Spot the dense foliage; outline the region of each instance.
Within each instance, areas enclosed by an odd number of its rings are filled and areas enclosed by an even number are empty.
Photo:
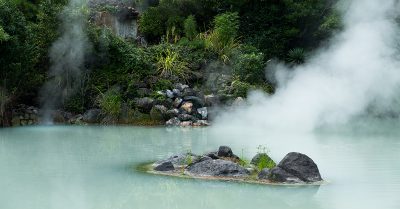
[[[257,88],[272,93],[274,87],[265,80],[266,62],[274,57],[293,65],[304,63],[309,52],[319,46],[341,27],[340,17],[334,8],[334,0],[158,0],[153,2],[139,17],[139,30],[149,45],[139,45],[133,40],[126,40],[117,36],[114,31],[88,21],[87,33],[93,47],[87,54],[83,79],[84,85],[65,103],[63,108],[73,112],[82,112],[87,108],[98,106],[113,115],[117,115],[123,102],[133,106],[135,98],[143,96],[158,97],[154,92],[168,88],[177,82],[186,83],[199,88],[204,88],[204,92],[222,92],[234,96],[246,96],[248,90]],[[2,104],[6,101],[11,104],[24,103],[38,105],[38,93],[44,82],[48,79],[49,61],[49,50],[53,43],[60,35],[60,14],[68,0],[0,0],[0,53]],[[225,89],[208,88],[206,84],[210,73],[229,74],[230,78]],[[152,89],[153,93],[143,95],[143,86]]]

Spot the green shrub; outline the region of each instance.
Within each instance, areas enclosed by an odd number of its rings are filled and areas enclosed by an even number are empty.
[[[260,157],[258,161],[256,167],[257,165],[258,170],[260,171],[265,168],[271,169],[275,167],[276,165],[276,163],[270,158],[268,154],[269,153],[269,149],[268,151],[267,148],[260,145],[260,146],[257,147],[258,150],[257,153],[260,154]]]
[[[0,26],[0,42],[9,40],[10,36],[6,33],[1,25]]]
[[[184,27],[185,37],[189,39],[189,40],[193,40],[196,36],[198,34],[197,29],[197,24],[195,19],[193,15],[189,15],[184,22]]]
[[[294,64],[300,64],[304,63],[304,62],[306,58],[306,53],[304,49],[300,48],[294,48],[296,49],[291,49],[288,54],[287,59],[288,62]]]
[[[239,27],[239,16],[237,12],[231,13],[232,12],[228,12],[219,15],[215,17],[214,22],[214,32],[217,37],[218,41],[220,41],[222,45],[227,45],[234,41],[236,38],[238,33]]]
[[[117,117],[120,115],[122,102],[122,98],[118,90],[113,88],[104,93],[99,92],[101,93],[100,94],[98,98],[98,103],[103,112],[108,115],[115,117]]]
[[[215,17],[214,22],[214,29],[207,33],[201,34],[201,36],[205,42],[206,48],[210,49],[217,53],[220,59],[225,63],[229,61],[232,54],[235,48],[239,47],[239,43],[237,37],[239,26],[239,18],[238,13],[234,13],[226,12],[228,13],[221,14]]]
[[[183,60],[180,56],[179,53],[169,48],[167,48],[162,52],[158,55],[156,64],[158,73],[163,77],[166,78],[170,78],[175,76],[183,80],[187,80],[189,75],[188,63]]]
[[[242,51],[238,50],[232,62],[232,66],[234,74],[238,76],[240,80],[254,84],[257,83],[263,83],[265,79],[264,80],[265,76],[264,70],[265,66],[264,59],[264,55],[260,52],[256,51],[256,50],[249,52],[251,50],[245,50],[244,54]]]
[[[166,79],[158,79],[154,86],[153,87],[154,90],[156,91],[160,91],[168,89],[171,89],[172,87],[172,82],[170,80]]]
[[[165,21],[166,23],[168,17],[166,15],[162,10],[157,7],[150,7],[142,14],[140,19],[139,22],[140,30],[148,39],[153,40],[157,39],[157,38],[162,36],[165,32],[166,30]]]
[[[249,83],[238,80],[234,80],[231,85],[233,89],[233,91],[232,93],[234,97],[246,97],[248,92],[251,90],[255,89],[255,87]]]

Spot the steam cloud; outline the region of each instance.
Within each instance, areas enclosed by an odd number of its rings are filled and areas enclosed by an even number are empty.
[[[249,97],[249,107],[236,110],[232,113],[225,114],[216,120],[216,129],[224,128],[239,130],[234,127],[258,127],[268,130],[312,131],[322,126],[345,124],[353,119],[366,114],[392,112],[400,109],[400,105],[395,99],[400,97],[399,91],[400,81],[400,65],[398,47],[399,28],[396,18],[400,11],[398,0],[387,0],[383,1],[369,0],[353,0],[347,5],[347,9],[344,13],[344,30],[332,40],[329,47],[318,51],[307,63],[292,70],[281,64],[274,65],[273,70],[266,70],[276,72],[275,77],[278,83],[277,92],[272,96],[267,96],[259,92],[252,92]]]
[[[90,46],[88,38],[86,35],[84,30],[86,21],[84,10],[87,0],[71,0],[64,9],[60,17],[62,21],[61,31],[62,35],[58,40],[53,43],[49,53],[51,64],[49,75],[50,79],[43,87],[41,93],[41,99],[42,109],[44,110],[43,121],[46,122],[51,122],[51,111],[59,107],[65,100],[75,93],[81,84],[81,78],[84,71],[84,61],[85,55]]]

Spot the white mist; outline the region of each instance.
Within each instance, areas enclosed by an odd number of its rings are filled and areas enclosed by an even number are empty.
[[[290,70],[282,64],[275,65],[276,77],[279,87],[274,95],[268,96],[258,92],[252,92],[249,97],[249,106],[223,115],[217,119],[215,129],[226,129],[241,132],[253,128],[265,131],[291,132],[307,132],[312,131],[322,126],[345,124],[356,117],[363,115],[371,111],[376,112],[392,112],[400,108],[395,101],[399,96],[400,74],[400,63],[398,57],[398,44],[399,26],[394,20],[399,13],[399,1],[395,0],[378,1],[374,0],[353,0],[347,6],[344,16],[345,29],[333,39],[329,47],[320,50],[305,64]]]

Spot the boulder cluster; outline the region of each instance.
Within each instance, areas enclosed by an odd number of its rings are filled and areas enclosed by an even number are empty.
[[[295,152],[288,153],[278,164],[272,163],[270,168],[261,168],[257,167],[262,160],[274,161],[265,153],[258,153],[252,160],[250,164],[246,164],[243,160],[236,156],[228,146],[220,146],[218,151],[206,153],[202,155],[198,155],[191,153],[187,153],[177,154],[165,159],[156,162],[152,164],[152,170],[158,173],[172,175],[183,176],[214,178],[229,178],[248,181],[258,181],[262,183],[288,183],[286,184],[299,183],[301,184],[318,182],[322,181],[322,179],[317,166],[311,158],[303,154]]]
[[[210,108],[220,103],[219,97],[212,95],[205,95],[200,91],[194,89],[185,84],[175,83],[172,88],[160,91],[153,91],[145,85],[138,87],[138,95],[131,99],[133,104],[122,103],[120,115],[116,116],[108,115],[99,108],[92,108],[87,110],[82,114],[76,114],[62,110],[55,110],[47,111],[49,122],[60,124],[122,124],[145,125],[157,125],[178,126],[186,127],[189,126],[209,126]],[[46,113],[35,107],[21,105],[12,111],[12,126],[27,125],[33,125],[43,122],[43,117]]]

